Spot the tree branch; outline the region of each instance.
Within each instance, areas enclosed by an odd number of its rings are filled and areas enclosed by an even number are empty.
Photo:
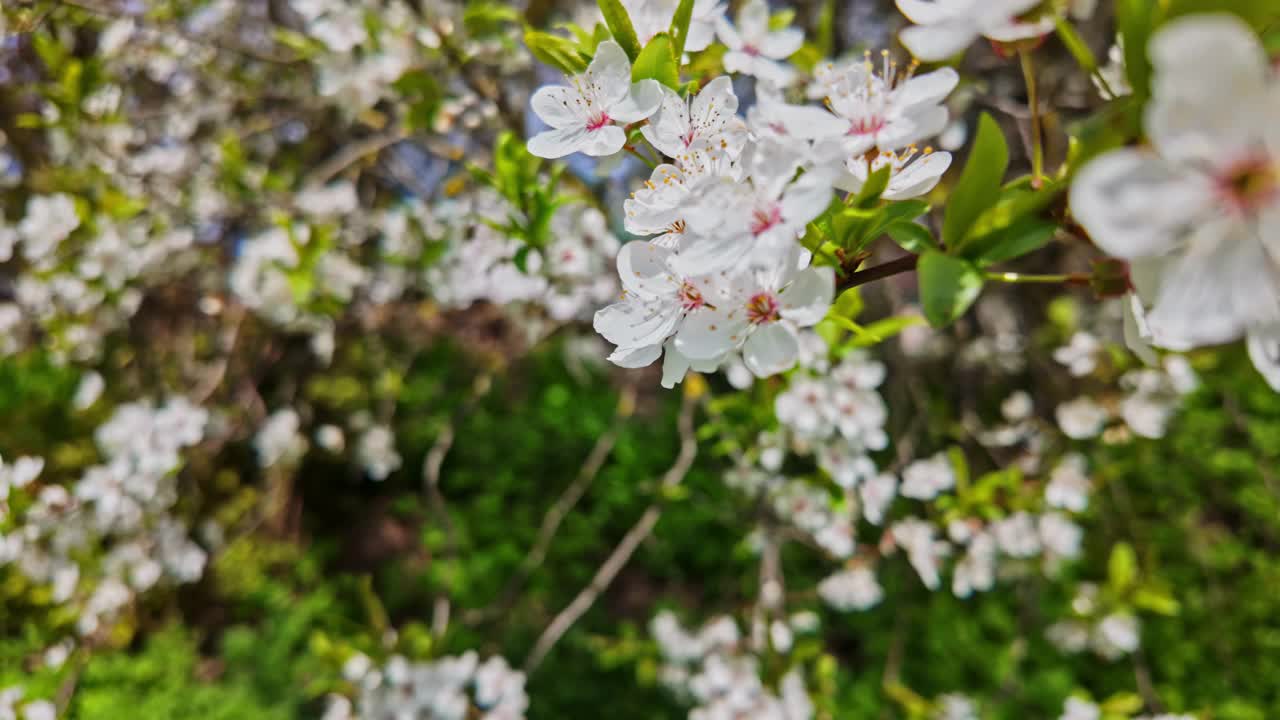
[[[658,500],[649,506],[596,572],[589,584],[581,590],[571,603],[558,614],[541,634],[522,668],[527,674],[535,671],[549,652],[561,638],[590,608],[601,593],[606,590],[642,542],[650,535],[662,512],[662,501]],[[685,395],[678,423],[681,445],[675,462],[663,477],[660,490],[665,491],[681,483],[694,462],[697,452],[697,443],[693,427],[693,416],[697,401],[689,395]]]
[[[866,284],[900,274],[915,271],[920,257],[913,255],[908,255],[882,264],[854,272],[838,283],[838,291]]]

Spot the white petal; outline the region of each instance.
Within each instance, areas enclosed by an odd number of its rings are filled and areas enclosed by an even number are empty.
[[[948,22],[940,25],[916,25],[903,29],[899,35],[899,40],[916,58],[928,62],[942,61],[963,51],[977,38],[977,29],[970,24]]]
[[[712,237],[698,237],[688,236],[687,243],[672,261],[672,267],[678,273],[685,276],[702,275],[721,272],[736,267],[744,262],[744,256],[752,246],[752,238],[748,235],[726,235]]]
[[[625,144],[626,140],[625,132],[619,127],[615,125],[606,125],[595,130],[583,132],[581,143],[581,151],[585,154],[598,157],[612,155],[620,151]]]
[[[1237,16],[1224,13],[1195,15],[1173,20],[1163,25],[1151,39],[1148,49],[1155,75],[1155,96],[1168,93],[1212,99],[1250,96],[1263,93],[1269,74],[1269,62],[1256,34]],[[1209,110],[1229,115],[1229,109],[1211,105]]]
[[[743,359],[748,368],[758,377],[763,378],[783,372],[794,367],[799,351],[799,345],[793,333],[782,323],[771,323],[757,328],[747,340],[743,348]]]
[[[607,112],[612,120],[625,124],[639,121],[650,117],[659,109],[663,97],[662,90],[663,86],[653,79],[645,79],[628,86],[629,90],[622,98],[609,106]]]
[[[686,318],[675,338],[675,348],[692,360],[707,360],[720,357],[739,345],[744,337],[748,328],[745,311],[737,306],[730,310],[722,306],[715,309],[704,308],[689,314]]]
[[[1244,223],[1229,218],[1201,224],[1190,241],[1191,250],[1169,266],[1164,276],[1148,321],[1155,344],[1175,350],[1227,342],[1241,338],[1250,327],[1280,324],[1280,285],[1275,268],[1266,254],[1261,243]]]
[[[804,42],[804,32],[798,28],[787,28],[782,30],[770,33],[764,40],[759,48],[761,54],[772,59],[781,60],[788,58],[800,49]]]
[[[585,122],[584,102],[580,93],[572,88],[561,86],[543,86],[536,91],[530,101],[533,110],[541,120],[554,129],[584,126]]]
[[[621,101],[627,94],[631,86],[631,64],[626,54],[615,41],[609,40],[600,43],[588,68],[582,77],[588,87],[594,91],[596,97],[608,108]]]
[[[747,43],[757,42],[768,34],[769,8],[765,0],[749,0],[742,7],[736,18],[738,30]]]
[[[788,187],[781,198],[782,214],[788,226],[794,228],[801,228],[824,212],[832,200],[831,180],[819,172],[810,172],[803,175]]]
[[[608,357],[609,361],[620,367],[632,369],[646,367],[652,364],[662,354],[662,344],[657,344],[635,348],[618,348]]]
[[[801,327],[813,326],[825,316],[834,298],[835,283],[834,270],[829,267],[810,267],[800,272],[790,284],[779,292],[781,316]]]
[[[585,149],[588,144],[588,133],[583,125],[545,131],[536,135],[528,140],[527,147],[528,151],[535,156],[550,159],[557,159]]]
[[[724,45],[731,51],[735,51],[740,50],[743,46],[743,39],[734,26],[722,15],[716,19],[715,26],[716,34]]]
[[[721,76],[714,79],[704,87],[692,101],[689,108],[689,120],[695,128],[706,130],[720,128],[737,113],[739,102],[734,92],[730,78],[726,76]]]
[[[1180,242],[1179,229],[1186,226],[1203,213],[1212,195],[1205,179],[1192,171],[1173,167],[1158,157],[1134,149],[1122,149],[1105,154],[1084,167],[1077,176],[1070,190],[1071,208],[1077,220],[1103,250],[1116,257],[1131,259],[1157,255],[1174,249]]]
[[[617,264],[619,276],[626,292],[642,300],[670,297],[679,287],[678,279],[673,275],[669,267],[672,251],[649,242],[634,241],[626,244],[618,251]]]
[[[926,25],[933,24],[955,17],[957,5],[949,2],[933,0],[897,0],[896,4],[900,12],[913,23]]]
[[[914,77],[894,91],[894,100],[900,107],[907,108],[918,105],[929,104],[937,104],[947,97],[955,88],[960,80],[958,74],[954,69],[948,67]]]
[[[622,348],[635,348],[653,344],[659,344],[673,332],[681,317],[681,310],[679,306],[624,301],[607,306],[596,313],[593,322],[594,329],[608,341]]]
[[[682,382],[690,367],[689,359],[679,352],[675,347],[674,338],[666,342],[663,366],[663,373],[661,383],[663,387],[669,389]]]
[[[892,118],[876,136],[876,143],[880,150],[895,151],[938,135],[946,126],[949,120],[949,114],[946,108],[941,106],[923,108],[908,114]]]
[[[659,110],[642,129],[642,135],[656,148],[669,157],[679,157],[685,150],[684,139],[690,132],[689,103],[672,89],[662,86],[660,90],[662,98]]]
[[[1273,389],[1280,393],[1280,326],[1272,326],[1267,328],[1255,329],[1249,333],[1247,344],[1249,355],[1255,367]]]
[[[919,158],[911,162],[892,177],[883,197],[888,200],[903,200],[918,197],[928,193],[936,186],[952,163],[952,154],[945,152],[936,152]]]

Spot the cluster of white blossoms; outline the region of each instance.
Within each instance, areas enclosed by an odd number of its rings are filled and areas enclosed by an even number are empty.
[[[1106,660],[1116,660],[1136,651],[1140,644],[1140,624],[1138,618],[1130,610],[1108,605],[1098,586],[1091,583],[1080,583],[1071,602],[1071,617],[1054,623],[1047,630],[1047,638],[1063,652],[1077,653],[1089,650]]]
[[[475,651],[469,651],[461,655],[416,662],[395,654],[378,668],[367,655],[357,654],[349,658],[343,668],[343,678],[358,690],[355,702],[343,695],[332,695],[322,720],[523,720],[528,704],[524,673],[512,669],[502,656],[492,656],[482,663]]]
[[[661,681],[678,697],[694,706],[688,716],[690,720],[720,720],[728,718],[751,718],[755,720],[812,720],[816,711],[807,690],[802,670],[796,666],[785,673],[774,689],[761,680],[761,656],[766,648],[784,656],[790,652],[796,634],[815,631],[817,618],[810,614],[800,613],[787,620],[776,620],[766,625],[757,622],[750,637],[744,637],[734,619],[725,615],[711,620],[695,633],[685,629],[670,611],[662,611],[650,622],[650,632],[658,646],[664,663],[659,671]]]
[[[754,0],[744,5],[735,25],[717,17],[715,31],[728,48],[725,69],[756,76],[759,101],[742,117],[730,77],[715,77],[687,98],[651,79],[632,82],[630,61],[615,41],[601,42],[588,69],[565,86],[546,86],[534,93],[530,107],[551,129],[532,137],[527,146],[533,154],[554,159],[577,152],[605,157],[633,147],[635,130],[662,161],[624,204],[626,230],[652,239],[623,245],[617,260],[624,298],[596,314],[595,329],[617,347],[610,359],[622,367],[643,367],[664,356],[663,385],[671,387],[690,369],[706,372],[740,360],[759,378],[792,369],[801,351],[799,332],[823,319],[835,294],[834,269],[811,266],[812,256],[797,243],[806,226],[828,207],[837,189],[856,193],[872,173],[887,166],[891,175],[885,197],[894,201],[917,197],[932,189],[950,164],[950,155],[916,147],[946,127],[947,111],[941,104],[959,80],[950,68],[918,76],[887,57],[879,65],[870,59],[821,67],[815,85],[825,107],[788,105],[780,93],[796,73],[779,62],[797,50],[802,39],[794,29],[770,30],[766,3]]]
[[[961,0],[896,0],[898,8],[914,25],[903,30],[899,39],[917,58],[928,61],[941,61],[964,51],[980,36],[997,43],[1013,43],[1025,40],[1036,40],[1053,32],[1058,18],[1067,13],[1078,19],[1090,18],[1096,8],[1098,0]]]
[[[1280,389],[1280,257],[1275,246],[1280,227],[1280,140],[1274,120],[1280,79],[1257,37],[1240,19],[1230,15],[1201,15],[1174,20],[1156,32],[1148,48],[1153,67],[1152,96],[1144,118],[1149,147],[1113,150],[1084,167],[1072,186],[1070,201],[1075,215],[1101,249],[1130,262],[1135,293],[1130,308],[1142,339],[1157,346],[1178,350],[1233,341],[1246,336],[1253,363],[1275,388]]]
[[[14,529],[0,537],[0,566],[11,564],[32,582],[51,585],[52,602],[78,609],[77,631],[82,635],[94,634],[137,596],[162,583],[183,584],[200,580],[207,562],[206,551],[190,539],[186,525],[172,512],[178,500],[177,470],[183,465],[181,451],[203,440],[209,413],[181,398],[173,398],[161,407],[139,402],[119,406],[109,420],[98,428],[94,436],[104,463],[89,467],[71,487],[39,480],[44,464],[39,458],[21,458],[0,474],[0,505],[13,490],[23,492],[22,513],[14,517]],[[105,555],[95,561],[84,553],[94,547],[107,547]]]
[[[20,687],[11,687],[0,691],[0,720],[56,720],[58,714],[56,705],[52,701],[39,699],[33,700],[24,700],[25,691]]]
[[[1122,394],[1119,398],[1103,398],[1102,402],[1086,394],[1060,405],[1055,410],[1055,417],[1062,432],[1069,438],[1080,440],[1098,437],[1115,421],[1135,435],[1150,439],[1164,438],[1170,421],[1180,407],[1184,398],[1199,386],[1198,378],[1185,357],[1167,354],[1156,366],[1143,367],[1126,373],[1120,377],[1119,384]],[[1073,358],[1074,367],[1086,362],[1083,358]]]

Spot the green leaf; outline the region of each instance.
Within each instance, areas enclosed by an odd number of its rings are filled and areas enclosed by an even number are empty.
[[[865,334],[854,339],[849,344],[851,348],[866,347],[883,342],[899,334],[906,329],[926,322],[924,318],[918,315],[903,315],[883,319],[862,327]]]
[[[1133,599],[1134,605],[1147,611],[1167,616],[1177,616],[1180,606],[1176,599],[1161,591],[1149,587],[1145,587],[1138,590],[1134,595]]]
[[[546,64],[556,68],[569,75],[575,75],[585,71],[588,65],[587,59],[582,56],[576,43],[566,38],[535,30],[527,30],[524,35],[525,44],[537,59]]]
[[[1119,542],[1113,546],[1108,563],[1108,578],[1112,589],[1118,593],[1122,593],[1135,584],[1138,572],[1136,555],[1132,546],[1125,542]]]
[[[1034,217],[1024,217],[1009,226],[975,238],[966,244],[962,255],[974,261],[981,267],[1012,260],[1030,253],[1043,247],[1051,241],[1059,226],[1054,222]]]
[[[958,250],[969,230],[982,213],[994,205],[998,200],[1001,183],[1008,166],[1008,147],[1000,127],[986,112],[982,114],[974,145],[960,179],[949,197],[943,227],[942,240],[951,251]]]
[[[633,62],[637,59],[641,51],[639,40],[628,13],[620,0],[598,0],[598,5],[604,17],[605,21],[614,39]]]
[[[1078,65],[1087,73],[1093,73],[1098,68],[1096,57],[1088,45],[1079,34],[1072,22],[1060,14],[1056,19],[1056,28],[1058,37],[1075,59]]]
[[[1160,4],[1145,0],[1117,0],[1115,12],[1118,31],[1123,41],[1125,66],[1129,82],[1135,96],[1141,99],[1149,98],[1150,90],[1151,65],[1147,55],[1147,45],[1156,24]]]
[[[928,228],[913,222],[898,222],[888,226],[885,231],[893,241],[905,250],[918,255],[931,250],[939,250],[937,243]]]
[[[850,204],[851,206],[866,209],[873,207],[879,200],[888,186],[892,170],[891,165],[887,164],[872,172]]]
[[[794,9],[788,8],[772,14],[769,20],[769,30],[775,32],[782,30],[790,26],[794,20],[796,14]]]
[[[673,53],[673,46],[670,38],[665,32],[655,35],[636,58],[632,71],[632,82],[648,79],[653,79],[674,90],[678,90],[680,84],[679,79],[678,64]]]
[[[832,314],[836,316],[853,319],[859,316],[864,308],[864,303],[858,288],[854,287],[846,290],[838,297],[832,308]]]
[[[669,32],[672,42],[672,52],[678,63],[683,56],[695,2],[691,0],[680,0],[673,17]]]
[[[1107,698],[1101,705],[1102,710],[1107,713],[1112,713],[1127,716],[1139,711],[1144,707],[1144,702],[1141,697],[1133,693],[1118,693]]]
[[[925,317],[934,327],[942,327],[955,321],[970,307],[980,294],[983,284],[982,274],[974,265],[963,259],[948,256],[936,251],[928,251],[921,256],[918,267],[918,278]]]

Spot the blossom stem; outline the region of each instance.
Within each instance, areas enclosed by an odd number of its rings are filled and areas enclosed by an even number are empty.
[[[988,272],[983,274],[986,280],[1015,284],[1088,284],[1089,275],[1077,273],[1067,274],[1052,274],[1044,275],[1009,272]]]
[[[848,277],[839,283],[839,289],[842,290],[866,284],[900,274],[914,271],[918,263],[918,256],[909,255],[885,263],[851,273]]]
[[[654,161],[638,151],[633,145],[627,145],[623,148],[629,153],[643,162],[652,170],[656,169],[657,165]]]
[[[1019,53],[1028,96],[1028,102],[1031,118],[1032,160],[1033,186],[1037,188],[1042,187],[1044,175],[1044,153],[1042,133],[1042,120],[1040,112],[1039,92],[1032,55],[1032,51],[1023,49]]]

